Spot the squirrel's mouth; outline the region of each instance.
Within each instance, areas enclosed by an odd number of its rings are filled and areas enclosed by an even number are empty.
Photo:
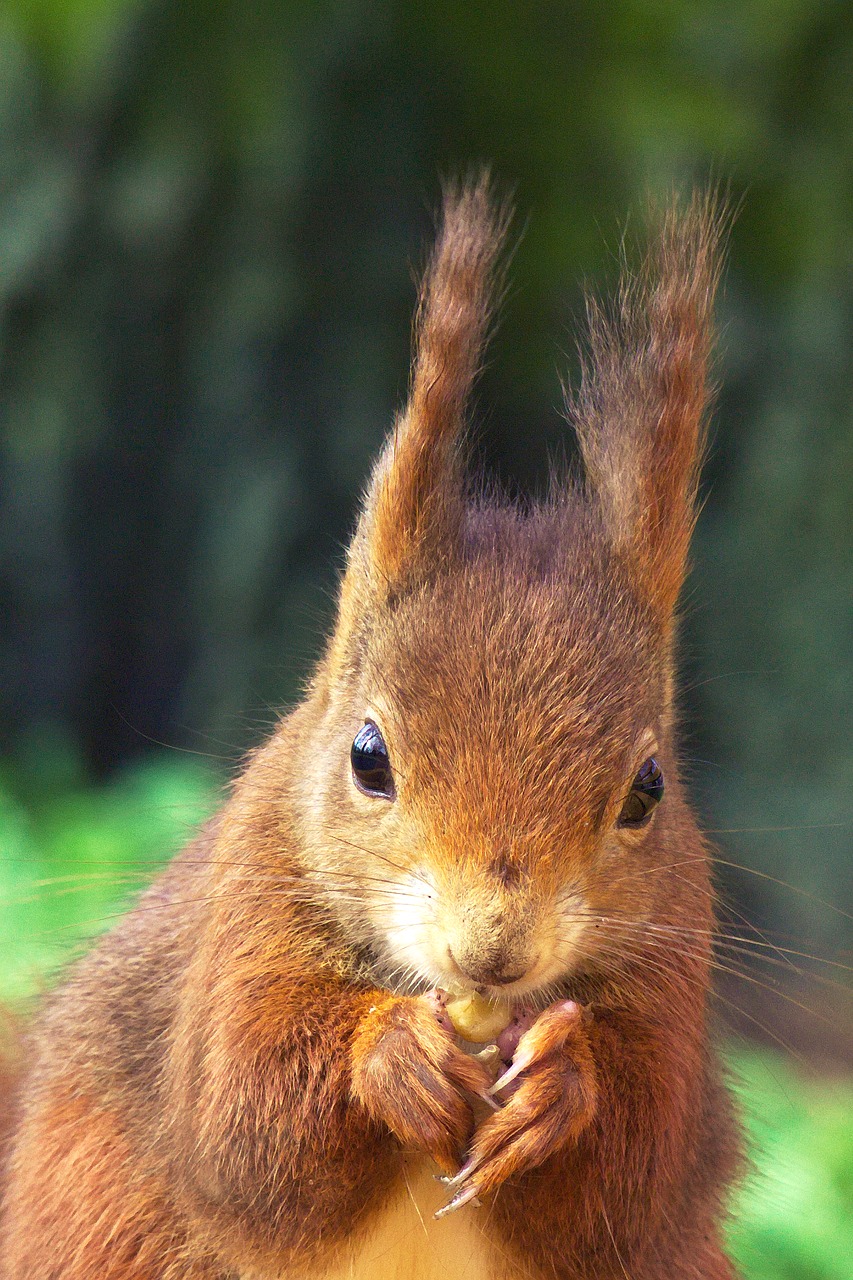
[[[447,956],[454,972],[454,978],[458,975],[464,988],[475,991],[482,995],[487,994],[501,996],[505,993],[509,995],[512,988],[518,989],[524,980],[536,967],[537,961],[519,968],[517,964],[488,961],[479,963],[469,960],[464,963],[460,962],[448,944]]]
[[[489,963],[478,964],[470,962],[463,968],[448,945],[446,950],[447,962],[441,966],[442,971],[437,984],[454,995],[476,995],[492,1002],[512,1006],[522,1004],[541,1004],[565,976],[545,954],[536,953],[525,967],[501,968]]]

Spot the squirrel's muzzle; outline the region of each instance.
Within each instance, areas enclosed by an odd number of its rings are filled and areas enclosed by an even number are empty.
[[[520,964],[517,958],[503,951],[497,951],[486,957],[466,956],[464,960],[457,958],[452,949],[448,946],[448,955],[452,962],[464,976],[478,985],[502,986],[511,984],[521,980],[526,974],[530,966],[526,964]]]

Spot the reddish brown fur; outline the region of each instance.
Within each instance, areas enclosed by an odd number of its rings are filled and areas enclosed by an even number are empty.
[[[569,417],[581,446],[588,482],[601,501],[618,549],[643,571],[646,593],[668,624],[681,586],[695,515],[695,495],[702,455],[712,341],[712,309],[720,268],[720,241],[724,221],[711,196],[696,193],[685,213],[674,204],[662,217],[660,231],[636,278],[625,273],[613,313],[589,299],[589,338],[587,362],[578,396],[568,398]]]
[[[492,309],[493,275],[509,214],[493,207],[485,179],[475,185],[447,191],[445,205],[453,217],[446,217],[422,286],[415,325],[414,358],[409,401],[375,470],[370,503],[370,537],[366,568],[393,592],[453,553],[464,519],[459,440],[471,387],[476,376]]]
[[[138,906],[73,972],[39,1019],[6,1186],[0,1264],[3,1280],[219,1280],[278,1277],[355,1247],[395,1194],[405,1147],[428,1153],[448,1169],[468,1151],[486,1209],[474,1210],[511,1272],[576,1280],[724,1280],[732,1274],[719,1240],[727,1187],[737,1167],[738,1140],[706,1028],[712,906],[706,851],[678,782],[672,708],[672,611],[685,569],[704,409],[718,225],[708,200],[669,213],[638,283],[626,282],[614,322],[593,307],[589,365],[572,411],[588,474],[530,513],[467,499],[458,443],[488,321],[489,286],[504,226],[483,182],[448,195],[440,239],[422,290],[411,397],[372,481],[342,587],[338,625],[306,699],[251,758],[221,813],[142,898]],[[508,991],[546,1009],[522,1042],[527,1064],[507,1105],[476,1125],[472,1097],[490,1084],[484,1068],[460,1053],[418,993],[462,979],[459,968],[526,972]],[[396,774],[394,803],[358,794],[349,775],[349,745],[367,715],[380,721]],[[614,826],[626,793],[652,743],[666,775],[666,796],[649,827],[629,833]]]

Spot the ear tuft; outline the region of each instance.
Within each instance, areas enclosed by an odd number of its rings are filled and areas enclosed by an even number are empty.
[[[496,266],[510,218],[509,209],[492,201],[489,175],[485,171],[474,181],[445,188],[441,225],[435,247],[421,285],[415,325],[412,376],[408,402],[377,465],[365,505],[362,527],[369,574],[393,592],[437,569],[457,547],[464,511],[464,484],[460,446],[470,392],[478,371],[494,308]]]
[[[637,577],[640,594],[649,600],[667,630],[683,579],[695,515],[698,476],[703,454],[713,335],[713,303],[720,272],[722,239],[728,223],[727,211],[714,192],[695,193],[685,209],[674,198],[663,214],[652,215],[658,230],[637,274],[624,269],[615,307],[607,309],[594,299],[588,299],[589,334],[580,387],[566,405],[581,448],[588,489],[600,505],[610,538]]]

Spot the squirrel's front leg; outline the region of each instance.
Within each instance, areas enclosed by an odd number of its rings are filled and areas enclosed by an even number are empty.
[[[352,1093],[370,1115],[385,1123],[404,1146],[426,1151],[446,1172],[457,1167],[473,1133],[473,1113],[469,1102],[473,1094],[498,1110],[489,1093],[490,1078],[482,1065],[455,1045],[452,1026],[435,992],[426,996],[403,999],[389,995],[377,999],[359,1025],[352,1046]]]
[[[489,1091],[505,1103],[502,1108],[479,1128],[465,1163],[454,1177],[446,1180],[453,1197],[437,1216],[443,1216],[464,1206],[480,1194],[493,1191],[512,1175],[533,1169],[576,1140],[594,1118],[598,1100],[597,1072],[587,1030],[592,1015],[574,1001],[566,1000],[550,1006],[524,1030],[511,1052],[512,1062]]]
[[[703,1097],[693,1086],[701,1051],[678,1039],[664,1021],[601,1008],[589,1011],[573,1001],[561,1001],[521,1026],[523,1034],[505,1055],[513,1060],[492,1090],[505,1104],[479,1127],[463,1167],[448,1183],[451,1199],[440,1215],[500,1189],[489,1205],[494,1224],[526,1259],[554,1276],[647,1274],[638,1264],[644,1248],[657,1255],[672,1245],[665,1206],[681,1202],[695,1144],[692,1129],[703,1124]],[[694,1255],[711,1258],[701,1275],[717,1275],[724,1261],[713,1231],[700,1222],[693,1245]],[[674,1002],[668,1014],[676,1019],[680,1012]]]
[[[455,1167],[473,1129],[470,1093],[485,1094],[489,1081],[482,1066],[457,1049],[433,1002],[424,997],[407,998],[351,987],[333,978],[304,984],[267,979],[257,990],[243,990],[224,1018],[206,1019],[199,1009],[189,1031],[194,1033],[177,1072],[174,1102],[177,1161],[185,1206],[208,1240],[212,1236],[224,1260],[235,1267],[285,1261],[298,1250],[300,1261],[345,1239],[393,1187],[403,1144],[428,1152],[446,1169]]]

